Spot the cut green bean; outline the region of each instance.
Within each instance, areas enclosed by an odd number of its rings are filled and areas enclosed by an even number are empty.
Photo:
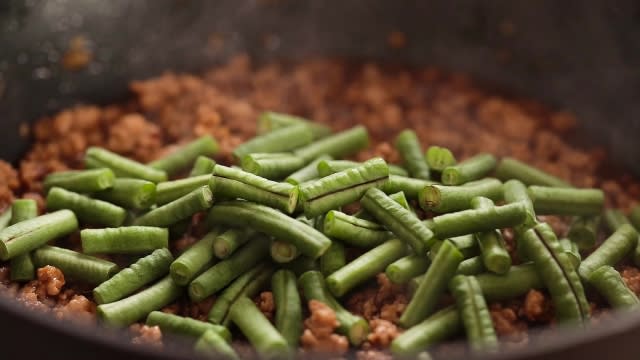
[[[303,329],[302,309],[300,295],[297,288],[297,279],[294,273],[288,270],[279,270],[273,274],[271,286],[276,310],[275,319],[275,324],[276,328],[282,335],[287,342],[290,348],[295,349],[298,345]]]
[[[48,210],[57,210],[68,209],[74,212],[79,220],[84,223],[114,227],[122,225],[127,215],[126,210],[120,207],[107,202],[90,198],[84,195],[68,191],[61,188],[55,187],[50,189],[46,199]]]
[[[571,187],[570,184],[561,179],[546,173],[536,168],[510,157],[504,157],[496,167],[495,176],[501,180],[506,181],[512,179],[518,180],[527,185],[537,185],[553,187]]]
[[[463,328],[462,320],[457,309],[451,306],[436,313],[404,332],[394,339],[390,346],[391,352],[396,355],[407,356],[418,354],[429,347],[454,336],[460,332]]]
[[[334,158],[342,158],[358,152],[368,146],[369,142],[368,132],[364,126],[356,126],[352,128],[323,138],[301,148],[295,150],[294,154],[302,158],[308,162],[322,155],[328,155]],[[286,139],[285,142],[290,140]]]
[[[146,318],[146,326],[158,326],[163,333],[170,333],[197,338],[208,331],[212,331],[227,341],[227,342],[231,340],[231,335],[229,331],[226,327],[190,318],[162,312],[160,311],[151,311]]]
[[[319,178],[320,176],[318,172],[318,164],[322,161],[327,160],[331,160],[332,157],[325,155],[321,155],[312,161],[302,168],[288,176],[285,181],[293,185],[299,185],[308,181],[314,180]]]
[[[428,180],[430,178],[429,167],[423,154],[419,139],[414,131],[408,129],[401,132],[396,138],[395,145],[402,159],[404,164],[409,171],[411,177]]]
[[[341,171],[342,171],[362,165],[362,163],[354,161],[346,160],[338,160],[326,159],[317,163],[317,172],[320,177],[325,177]],[[408,172],[401,167],[392,164],[388,164],[389,170],[389,175],[396,175],[405,177],[409,176]]]
[[[512,266],[507,273],[502,275],[487,273],[476,275],[476,278],[485,297],[488,301],[496,301],[509,300],[523,295],[532,289],[541,289],[545,286],[537,272],[535,265],[531,263],[524,264]]]
[[[300,256],[289,263],[281,265],[284,268],[292,271],[299,276],[305,272],[315,270],[319,270],[318,262],[314,259],[304,256]],[[346,258],[345,261],[346,264]]]
[[[598,248],[582,261],[578,270],[580,275],[584,280],[588,280],[592,272],[603,266],[607,265],[611,266],[615,265],[628,255],[636,248],[638,241],[638,234],[634,228],[629,224],[625,224],[618,228],[619,229],[603,242]]]
[[[631,223],[636,229],[640,229],[640,205],[636,205],[631,211],[629,215],[629,219]]]
[[[303,167],[306,163],[303,159],[290,153],[252,153],[242,157],[241,162],[242,169],[248,172],[264,178],[273,180],[282,179],[288,175]]]
[[[259,203],[281,210],[290,214],[296,209],[299,194],[298,187],[287,183],[278,183],[241,170],[231,168],[220,165],[215,165],[213,176],[210,182],[210,187],[217,197],[224,197],[233,199],[239,198]]]
[[[313,134],[310,128],[305,124],[298,124],[277,129],[254,138],[236,147],[233,153],[234,157],[238,160],[242,159],[247,155],[254,153],[277,153],[286,152],[297,149],[309,144],[313,141]],[[305,162],[312,160],[305,157]]]
[[[626,284],[619,273],[612,266],[601,266],[601,267],[592,272],[589,277],[589,282],[607,301],[613,308],[634,308],[640,306],[640,301],[636,295]]]
[[[411,211],[414,215],[415,212],[410,205],[407,199],[402,191],[392,194],[388,194],[389,198],[395,201],[399,204],[404,208]],[[361,208],[358,212],[354,213],[353,216],[359,219],[375,222],[375,218],[365,210]]]
[[[216,264],[195,278],[189,285],[188,290],[190,298],[194,301],[198,302],[215,293],[226,286],[239,276],[248,270],[261,260],[268,256],[269,246],[269,242],[264,236],[256,236],[236,252],[230,257]]]
[[[424,254],[433,244],[435,240],[432,231],[413,214],[391,199],[380,190],[375,188],[368,190],[361,200],[361,205],[379,221],[395,234],[401,240],[410,245],[416,254]]]
[[[33,280],[35,277],[35,266],[29,253],[26,253],[12,258],[10,264],[10,277],[12,281],[24,281]],[[36,201],[32,199],[18,199],[13,202],[11,209],[11,218],[9,224],[12,225],[34,218],[38,216],[38,209]]]
[[[48,265],[56,267],[62,271],[67,279],[71,279],[93,285],[102,283],[107,280],[118,271],[118,267],[115,263],[87,255],[63,248],[45,245],[34,251],[32,257],[34,264],[39,268]]]
[[[386,162],[380,158],[374,158],[357,167],[348,169],[323,178],[300,185],[300,199],[303,205],[305,215],[310,218],[326,213],[328,211],[356,201],[361,198],[368,189],[380,186],[389,179],[389,171]]]
[[[277,263],[286,263],[290,262],[299,256],[301,254],[298,250],[293,244],[286,242],[278,240],[271,240],[270,250],[271,258]]]
[[[347,264],[346,255],[346,250],[343,244],[337,241],[333,241],[332,244],[326,252],[320,258],[319,263],[320,270],[324,276],[328,276],[338,270],[342,268]]]
[[[380,188],[383,191],[388,194],[391,194],[399,192],[403,192],[407,198],[414,199],[418,199],[420,191],[426,186],[436,184],[436,182],[427,180],[417,179],[402,176],[394,175],[390,175],[388,181],[383,184]]]
[[[425,273],[431,262],[429,258],[424,254],[411,254],[395,261],[387,266],[385,272],[390,281],[396,284],[404,284],[409,282],[413,278]]]
[[[281,240],[286,241],[294,245],[303,254],[313,259],[320,257],[328,248],[331,244],[331,240],[321,233],[305,224],[269,207],[245,201],[231,201],[218,204],[212,207],[207,218],[207,223],[240,227],[247,227],[268,234]]]
[[[103,169],[85,170],[75,170],[53,173],[48,175],[44,180],[43,185],[46,191],[53,187],[59,187],[70,191],[82,193],[90,193],[104,190],[112,187],[115,180],[115,175],[110,169],[104,168]]]
[[[526,231],[520,239],[527,257],[532,260],[542,281],[551,295],[555,308],[556,315],[560,321],[571,321],[584,322],[589,316],[589,306],[585,296],[582,284],[578,275],[565,252],[564,252],[551,227],[545,223],[541,223]]]
[[[211,175],[216,164],[216,161],[208,157],[204,156],[198,156],[188,177],[195,177],[203,175]]]
[[[486,272],[485,264],[481,256],[476,256],[464,260],[460,263],[456,271],[456,274],[463,275],[477,275]]]
[[[371,248],[381,244],[392,235],[382,226],[374,222],[357,218],[332,209],[326,216],[323,225],[323,233],[330,237],[340,240],[349,245],[364,248]]]
[[[506,248],[506,245],[501,233],[498,229],[477,233],[475,235],[479,245],[482,260],[485,268],[490,271],[499,274],[503,274],[508,271],[512,263],[511,257]],[[471,199],[471,206],[475,209],[491,208],[494,207],[494,203],[490,199],[481,197]]]
[[[347,337],[352,345],[357,346],[366,340],[370,330],[368,323],[364,318],[354,315],[345,309],[330,293],[327,288],[325,280],[322,274],[317,271],[308,271],[301,275],[298,282],[307,301],[315,300],[323,303],[334,310],[339,324],[337,331]]]
[[[434,311],[442,295],[445,291],[456,270],[463,259],[463,256],[457,248],[449,241],[444,241],[432,262],[401,317],[399,321],[402,326],[408,328],[421,322]]]
[[[630,224],[629,220],[624,214],[621,210],[615,209],[606,209],[603,214],[603,220],[607,227],[610,232],[614,232],[620,227],[625,224]]]
[[[329,289],[334,296],[341,297],[349,291],[382,271],[391,263],[402,257],[406,254],[406,244],[402,241],[398,239],[390,239],[384,243],[366,252],[351,262],[336,271],[326,278],[326,282]]]
[[[211,330],[207,330],[200,336],[194,345],[194,351],[203,355],[213,356],[228,360],[239,360],[240,358],[231,345],[221,336],[215,331]]]
[[[0,231],[9,226],[12,215],[11,207],[7,207],[0,215]]]
[[[526,214],[525,221],[520,225],[516,226],[516,231],[522,233],[538,223],[533,204],[529,196],[526,186],[518,180],[509,180],[503,184],[504,196],[505,202],[509,204],[520,202],[525,206]]]
[[[561,246],[565,253],[568,257],[575,269],[578,269],[582,259],[580,254],[578,245],[574,242],[567,238],[559,239]]]
[[[454,166],[457,162],[455,157],[451,151],[447,148],[438,146],[430,146],[425,153],[426,162],[431,170],[437,172],[442,172],[446,168],[450,166]]]
[[[166,172],[169,175],[175,175],[193,165],[193,164],[199,156],[214,156],[218,151],[218,144],[211,136],[206,135],[194,140],[179,147],[174,151],[163,157],[148,164],[152,168]]]
[[[35,218],[23,221],[5,228],[0,231],[0,259],[5,261],[20,255],[25,254],[40,247],[50,241],[63,236],[70,234],[78,229],[78,223],[76,217],[72,211],[68,210],[61,210],[55,212],[39,216]]]
[[[319,139],[327,136],[331,134],[331,130],[328,126],[305,119],[297,116],[273,112],[263,112],[260,116],[258,122],[258,134],[264,134],[275,130],[281,128],[299,124],[305,124],[310,128],[314,139]]]
[[[537,186],[529,186],[528,191],[530,197],[533,203],[536,214],[541,215],[561,215],[590,216],[597,215],[601,213],[604,203],[604,194],[602,190],[598,189],[588,189],[560,188]]]
[[[289,351],[287,341],[256,306],[250,298],[242,297],[233,304],[230,310],[230,319],[240,330],[244,334],[255,349],[262,357],[269,358],[279,358],[286,355]]]
[[[151,167],[121,156],[102,148],[95,147],[91,147],[86,151],[85,158],[85,165],[88,169],[103,168],[110,168],[117,177],[132,178],[147,180],[156,183],[167,180],[167,172],[155,169]]]
[[[455,300],[463,324],[466,331],[467,339],[470,343],[472,349],[476,351],[485,350],[496,350],[498,346],[498,341],[491,317],[486,302],[479,284],[475,277],[471,276],[458,275],[453,278],[449,285],[450,290]]]
[[[456,165],[449,166],[442,171],[441,179],[443,184],[448,185],[460,185],[475,180],[481,179],[492,171],[496,165],[497,161],[493,155],[486,153],[481,153],[462,162]]]
[[[170,265],[173,260],[171,252],[167,249],[159,249],[140,259],[128,267],[119,272],[109,279],[103,282],[93,290],[93,295],[94,299],[98,304],[102,304],[114,302],[132,294],[145,285],[154,281],[167,274]]]
[[[172,181],[162,182],[156,185],[156,203],[158,206],[163,205],[176,200],[203,186],[207,186],[211,178],[211,174],[194,177],[191,177]]]
[[[143,226],[132,226],[128,227],[95,229],[85,229],[80,232],[83,252],[89,254],[147,254],[152,252],[157,249],[168,248],[169,232],[166,228],[151,227]]]
[[[465,259],[471,258],[476,256],[480,254],[480,250],[478,244],[478,242],[473,234],[464,235],[450,238],[448,240],[455,245],[458,249],[463,255]],[[443,241],[437,240],[431,248],[429,254],[429,256],[432,260],[441,245],[442,245]]]
[[[122,178],[116,178],[112,188],[92,194],[92,196],[100,199],[128,209],[139,210],[144,210],[149,208],[156,203],[156,184],[146,180]]]
[[[230,228],[216,236],[213,242],[213,252],[218,259],[226,259],[232,254],[241,246],[247,242],[255,233],[252,229],[248,229]]]
[[[188,218],[198,212],[206,210],[211,207],[213,200],[213,196],[211,191],[208,186],[202,186],[186,195],[162,206],[156,208],[138,218],[134,221],[134,225],[145,226],[152,226],[165,227],[171,225]]]
[[[484,197],[496,201],[501,200],[503,193],[502,183],[496,179],[489,178],[468,183],[463,186],[454,186],[432,185],[426,186],[419,194],[419,204],[423,209],[433,211],[439,213],[444,213],[468,209],[471,208],[471,199],[478,197]]]
[[[214,255],[213,244],[219,233],[216,229],[205,235],[202,239],[197,242],[190,247],[173,262],[170,267],[170,273],[173,280],[179,285],[185,286],[205,270],[214,265],[215,261]]]
[[[127,326],[146,317],[150,313],[155,310],[158,310],[176,300],[183,293],[183,288],[174,283],[169,275],[144,290],[126,298],[110,303],[97,306],[97,313],[104,322],[110,325],[122,327]]]
[[[527,213],[525,205],[520,202],[500,206],[496,206],[489,208],[465,210],[458,212],[446,214],[434,217],[430,223],[430,228],[439,239],[475,233],[516,226],[521,224],[525,221]]]
[[[596,243],[601,217],[599,216],[590,216],[588,217],[577,217],[573,219],[568,232],[567,237],[581,249],[586,250],[594,247]]]

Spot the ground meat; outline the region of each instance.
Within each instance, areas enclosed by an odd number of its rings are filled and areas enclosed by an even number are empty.
[[[370,320],[380,318],[389,321],[393,323],[397,323],[408,302],[408,298],[406,290],[403,286],[392,283],[384,273],[379,273],[376,278],[377,282],[377,287],[372,287],[368,288],[363,291],[354,293],[347,301],[347,306],[349,310]]]
[[[326,305],[316,300],[312,300],[308,303],[310,315],[304,322],[305,329],[301,338],[301,343],[304,349],[308,351],[321,352],[329,352],[339,354],[345,354],[348,350],[349,344],[347,338],[343,336],[333,333],[339,324],[334,311]]]
[[[629,266],[624,266],[621,271],[621,275],[626,284],[636,295],[640,296],[640,271],[638,268]]]
[[[540,322],[549,322],[553,315],[551,300],[547,297],[541,292],[537,290],[531,289],[527,294],[525,298],[524,304],[523,311],[527,319],[531,321]]]
[[[132,324],[129,328],[132,338],[131,342],[134,344],[144,344],[154,346],[161,347],[163,346],[162,339],[162,332],[158,326],[150,326],[138,324]]]
[[[361,350],[363,351],[358,351],[356,354],[356,359],[359,360],[389,360],[393,359],[392,355],[387,352],[385,352],[377,350]]]
[[[18,174],[14,168],[8,163],[0,159],[0,213],[5,211],[11,204],[12,200],[13,202],[14,191],[17,190],[20,184],[19,181]]]
[[[66,305],[59,308],[56,312],[56,316],[59,318],[66,318],[87,323],[92,322],[95,320],[96,305],[83,295],[73,295]]]
[[[4,284],[5,285],[9,283],[10,279],[10,268],[7,266],[0,266],[0,284]]]
[[[52,296],[58,295],[65,284],[65,280],[64,275],[61,270],[55,267],[47,265],[47,266],[37,269],[37,276],[40,286],[44,287],[47,295]]]
[[[372,319],[369,323],[371,331],[366,340],[374,346],[384,348],[388,347],[391,342],[398,336],[400,335],[400,331],[396,325],[389,321],[381,319]]]
[[[272,320],[274,315],[275,305],[273,295],[271,291],[266,291],[260,293],[257,299],[256,303],[261,312],[269,319]]]
[[[528,339],[527,331],[528,327],[526,321],[518,318],[517,306],[515,310],[511,307],[505,306],[501,304],[490,304],[490,313],[494,327],[498,336],[512,342],[526,342]]]

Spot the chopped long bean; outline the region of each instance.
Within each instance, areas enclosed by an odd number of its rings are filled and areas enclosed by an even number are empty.
[[[615,265],[628,255],[636,248],[638,241],[638,233],[630,224],[626,224],[619,227],[617,231],[604,241],[598,248],[582,261],[578,270],[580,275],[584,280],[588,280],[592,272],[603,266],[607,265],[611,266]]]
[[[430,228],[438,238],[445,238],[481,232],[520,225],[525,221],[527,213],[525,204],[519,202],[515,203],[487,208],[466,210],[458,212],[446,214],[434,217],[430,223]]]
[[[271,257],[276,263],[287,263],[292,261],[300,255],[300,253],[296,247],[293,244],[275,239],[272,239],[270,247],[270,251]]]
[[[246,171],[262,177],[268,179],[276,180],[285,178],[288,175],[303,167],[306,163],[303,159],[290,153],[252,153],[242,157],[241,162],[242,169]]]
[[[320,177],[325,177],[338,172],[342,171],[362,165],[362,163],[354,161],[346,160],[338,160],[326,159],[317,163],[317,172]],[[399,166],[391,164],[388,164],[389,170],[389,175],[396,175],[405,177],[410,176],[406,170]]]
[[[369,137],[366,128],[362,126],[355,126],[353,128],[325,137],[310,144],[295,150],[294,154],[302,158],[308,162],[322,155],[328,155],[334,158],[341,158],[355,153],[367,147],[369,143]]]
[[[450,150],[444,147],[436,146],[430,146],[425,153],[426,162],[431,170],[437,172],[441,172],[447,167],[455,165],[457,161],[455,157]]]
[[[468,234],[447,239],[457,247],[463,255],[465,259],[471,258],[476,256],[480,254],[480,250],[478,244],[478,242],[473,234]],[[432,260],[441,245],[442,245],[443,241],[437,240],[431,248],[429,254],[429,256]]]
[[[565,253],[568,257],[575,269],[578,269],[582,259],[580,254],[578,245],[574,242],[567,238],[564,238],[559,240],[562,248]]]
[[[190,247],[175,260],[171,263],[170,272],[172,279],[179,285],[185,286],[206,269],[214,265],[214,255],[213,244],[219,233],[217,230],[212,230],[201,239]]]
[[[434,314],[401,334],[392,342],[390,348],[392,353],[396,355],[414,355],[423,351],[430,346],[447,339],[459,333],[463,327],[462,320],[458,311],[455,307],[450,306]]]
[[[151,311],[146,318],[146,325],[151,326],[158,326],[163,333],[170,333],[197,338],[206,332],[210,331],[214,332],[228,342],[231,340],[231,335],[229,331],[226,327],[186,317],[166,313],[159,311]]]
[[[118,271],[118,267],[115,263],[88,255],[82,254],[68,249],[46,245],[41,247],[33,252],[32,258],[34,263],[38,268],[48,265],[54,266],[61,270],[66,277],[89,284],[100,284],[107,280]]]
[[[453,278],[449,285],[450,290],[455,300],[463,324],[465,328],[468,341],[471,343],[471,348],[475,350],[495,350],[498,346],[498,341],[491,317],[486,302],[479,284],[476,278],[472,276],[457,275]]]
[[[144,226],[152,226],[165,227],[186,219],[198,212],[203,211],[211,207],[213,200],[213,196],[211,191],[208,186],[203,186],[178,199],[152,210],[133,221],[135,225]]]
[[[246,337],[260,355],[267,358],[278,358],[284,356],[288,353],[288,345],[286,340],[248,297],[242,297],[233,304],[230,310],[230,319],[240,330]]]
[[[321,155],[314,160],[309,163],[295,172],[289,175],[285,180],[287,182],[293,185],[299,185],[305,182],[309,181],[314,180],[320,177],[318,170],[318,164],[325,160],[330,160],[333,158],[327,155],[326,155]]]
[[[276,311],[275,318],[275,324],[276,328],[282,335],[292,349],[296,348],[299,342],[303,329],[302,309],[300,295],[297,288],[297,280],[295,274],[288,270],[279,270],[273,274],[271,286],[273,294]]]
[[[273,112],[263,112],[260,116],[258,122],[258,134],[264,134],[275,130],[281,128],[299,124],[306,124],[311,129],[314,139],[319,139],[327,136],[331,133],[331,129],[325,125],[318,123],[312,122],[309,120],[296,116]]]
[[[330,237],[337,239],[352,246],[367,248],[372,248],[382,243],[390,237],[391,235],[384,227],[374,222],[357,218],[354,216],[348,215],[338,211],[332,210],[327,213],[323,223],[323,233]]]
[[[518,180],[527,185],[537,185],[553,187],[571,187],[570,184],[561,179],[546,173],[536,168],[510,157],[504,157],[496,167],[495,176],[501,180],[506,181],[512,179]]]
[[[100,199],[128,209],[141,210],[147,209],[156,203],[156,184],[146,180],[123,178],[117,178],[114,182],[113,186],[109,189],[95,193],[92,196]]]
[[[640,306],[640,301],[636,295],[626,284],[619,273],[613,267],[605,265],[592,272],[589,277],[589,283],[596,288],[599,293],[604,296],[608,303],[614,308],[630,308]]]
[[[604,194],[602,190],[598,189],[587,189],[561,188],[537,186],[529,186],[528,191],[530,197],[533,203],[536,214],[541,215],[564,215],[591,216],[600,214],[604,204]]]
[[[35,268],[30,254],[26,253],[18,256],[11,259],[10,268],[10,277],[12,281],[22,281],[33,280],[35,276]],[[34,218],[38,216],[38,211],[37,202],[32,199],[16,199],[11,206],[11,218],[9,223],[11,226],[20,222]]]
[[[578,245],[579,249],[589,249],[595,246],[601,218],[600,216],[592,216],[588,217],[578,217],[574,218],[570,226],[567,236],[571,241]]]
[[[422,208],[426,210],[430,210],[439,213],[444,213],[468,209],[471,208],[471,199],[481,196],[496,201],[501,199],[503,195],[502,183],[496,179],[489,178],[468,183],[463,186],[454,186],[432,185],[426,186],[419,194],[419,203]]]
[[[328,276],[338,270],[344,267],[347,263],[346,256],[346,252],[345,248],[343,244],[337,241],[333,241],[332,244],[326,252],[320,257],[319,262],[320,271],[321,271],[323,275]]]
[[[107,202],[90,198],[84,195],[68,191],[58,187],[55,187],[50,189],[46,199],[48,210],[57,210],[68,209],[74,212],[80,221],[86,223],[113,227],[117,227],[123,224],[127,214],[126,210],[120,207]]]
[[[398,284],[404,284],[409,282],[413,278],[425,273],[431,262],[429,258],[424,254],[411,254],[395,261],[386,267],[385,273],[391,282]]]
[[[390,174],[388,181],[383,184],[380,188],[383,191],[388,194],[403,192],[407,198],[414,199],[418,199],[420,191],[426,186],[431,185],[437,182],[426,180],[420,179],[416,179],[407,177],[395,175]]]
[[[220,259],[226,259],[232,254],[241,246],[247,242],[255,233],[252,229],[248,229],[230,228],[216,236],[212,243],[214,255]]]
[[[230,344],[216,332],[212,330],[208,330],[200,336],[194,345],[195,352],[205,355],[214,356],[229,360],[239,360],[238,355]]]
[[[211,178],[210,174],[195,177],[191,177],[177,180],[158,183],[156,189],[156,203],[158,206],[163,205],[176,200],[203,186],[207,186]]]
[[[309,144],[313,141],[313,134],[310,128],[305,124],[298,124],[277,129],[254,138],[238,146],[233,152],[234,157],[238,160],[243,159],[246,155],[254,153],[275,153],[286,152],[297,149]],[[304,158],[308,161],[312,160]]]
[[[131,226],[129,227],[94,229],[85,229],[80,232],[83,252],[89,254],[94,254],[98,253],[107,254],[143,254],[150,253],[157,249],[168,248],[169,233],[167,229],[163,228],[142,226]]]
[[[429,166],[428,166],[421,147],[420,142],[415,132],[407,129],[403,131],[396,137],[395,144],[406,168],[408,169],[412,177],[428,180],[430,177]]]
[[[203,175],[211,175],[216,164],[216,161],[208,157],[204,156],[198,156],[194,163],[193,167],[189,175],[191,177],[195,177]]]
[[[607,227],[610,232],[614,232],[621,226],[625,224],[630,224],[629,220],[624,214],[621,210],[615,209],[606,209],[603,214],[603,220]]]
[[[43,183],[45,190],[47,190],[53,187],[59,187],[70,191],[82,193],[90,193],[104,190],[112,187],[115,181],[115,175],[110,169],[106,168],[101,169],[87,170],[75,170],[53,173],[47,176]]]
[[[442,171],[441,179],[443,184],[448,185],[460,185],[471,181],[480,179],[492,171],[496,165],[497,161],[493,155],[485,153],[481,153],[462,162],[456,165],[449,166]]]
[[[507,250],[505,242],[500,231],[498,230],[492,230],[488,231],[477,233],[475,235],[479,245],[482,260],[485,268],[492,272],[499,274],[503,274],[508,271],[512,263],[511,257]],[[493,202],[487,198],[478,197],[471,200],[471,206],[476,209],[490,208],[494,206]]]
[[[103,168],[110,168],[117,177],[133,178],[147,180],[156,183],[167,180],[167,172],[155,169],[151,167],[121,156],[102,148],[95,147],[91,147],[86,151],[85,158],[85,165],[88,169]]]
[[[484,296],[489,301],[499,301],[512,299],[525,294],[532,289],[541,289],[545,286],[537,272],[535,265],[531,263],[512,266],[506,274],[498,275],[499,274],[486,273],[475,275]]]
[[[2,230],[9,225],[12,215],[11,207],[7,207],[0,215],[0,231]]]
[[[456,274],[463,275],[477,275],[486,272],[485,264],[481,256],[476,256],[464,260],[460,263],[456,271]]]
[[[182,145],[172,152],[165,156],[148,164],[152,168],[166,172],[169,175],[175,175],[193,165],[193,164],[199,156],[212,156],[216,154],[218,150],[218,144],[211,136],[206,135]]]
[[[532,200],[530,198],[526,186],[518,180],[509,180],[503,184],[504,196],[505,202],[509,204],[521,202],[525,207],[526,213],[526,217],[524,222],[516,227],[516,231],[521,233],[538,223],[535,212]]]

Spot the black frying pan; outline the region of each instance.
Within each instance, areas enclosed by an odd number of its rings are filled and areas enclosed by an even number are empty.
[[[417,64],[431,64],[465,72],[517,93],[540,99],[578,114],[584,143],[605,145],[617,163],[640,175],[636,137],[640,132],[640,41],[640,4],[636,1],[478,1],[411,1],[353,0],[349,1],[295,0],[134,0],[2,0],[0,8],[0,158],[15,162],[28,146],[28,139],[19,137],[19,125],[78,102],[106,103],[126,98],[128,81],[153,76],[164,70],[197,71],[223,61],[236,52],[247,52],[258,60],[302,58],[315,55],[348,57]],[[22,308],[0,296],[0,353],[7,358],[20,355],[74,358],[87,355],[94,359],[133,358],[192,358],[179,344],[159,352],[132,346],[111,331],[70,326]],[[637,358],[636,343],[640,336],[640,314],[623,316],[586,332],[567,331],[533,340],[534,346],[491,357],[515,359],[568,359]],[[70,73],[58,63],[71,38],[80,34],[90,41],[94,58],[85,70]],[[392,30],[404,31],[409,41],[406,49],[391,50],[384,39]],[[224,36],[224,46],[214,49],[206,45],[213,33]],[[503,30],[506,23],[512,24],[510,35]]]

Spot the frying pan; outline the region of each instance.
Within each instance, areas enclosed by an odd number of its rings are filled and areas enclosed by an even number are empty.
[[[604,145],[616,163],[640,176],[636,138],[640,133],[640,66],[640,2],[630,0],[610,1],[470,1],[296,0],[133,0],[2,0],[0,6],[0,158],[15,162],[28,147],[28,139],[19,136],[20,125],[78,102],[103,104],[127,98],[127,82],[156,75],[165,70],[198,71],[224,61],[234,54],[244,52],[261,62],[276,59],[300,59],[312,56],[332,56],[410,64],[430,64],[466,73],[518,94],[532,97],[576,113],[580,121],[580,138],[585,146]],[[14,301],[0,296],[0,353],[4,358],[45,356],[52,358],[88,356],[93,359],[134,358],[194,358],[179,344],[159,350],[130,346],[119,331],[71,326],[17,305]],[[636,339],[640,338],[640,314],[624,314],[585,332],[563,329],[533,337],[531,347],[478,357],[490,359],[637,359]],[[94,58],[83,71],[71,72],[60,66],[60,58],[71,40],[79,35],[88,40]],[[409,41],[403,49],[389,49],[385,40],[390,31],[402,31]],[[225,39],[221,47],[208,46],[213,35]]]

